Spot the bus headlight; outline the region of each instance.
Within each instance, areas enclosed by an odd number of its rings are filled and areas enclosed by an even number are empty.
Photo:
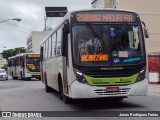
[[[78,70],[74,68],[73,70],[76,76],[78,82],[83,83],[83,84],[87,83],[85,77],[84,79],[83,73]]]
[[[145,68],[143,69],[139,72],[139,74],[137,78],[137,82],[139,82],[145,79],[145,76],[146,72]]]

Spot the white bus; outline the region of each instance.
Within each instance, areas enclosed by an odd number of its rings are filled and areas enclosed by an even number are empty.
[[[120,100],[126,97],[131,96],[143,96],[147,94],[147,84],[148,80],[147,63],[145,46],[144,35],[147,39],[149,37],[144,22],[140,21],[140,16],[136,12],[124,10],[103,9],[95,10],[84,10],[80,11],[68,12],[61,22],[55,27],[45,39],[41,45],[41,72],[42,80],[45,84],[46,92],[50,92],[52,88],[60,92],[61,97],[65,103],[69,103],[71,99],[91,98],[95,98],[110,97]]]
[[[9,57],[8,60],[8,74],[14,79],[28,79],[35,78],[40,80],[41,79],[40,68],[40,54],[36,53],[20,53],[15,56]]]

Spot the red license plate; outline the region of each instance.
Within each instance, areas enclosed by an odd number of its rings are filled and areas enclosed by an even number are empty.
[[[119,91],[119,87],[107,87],[106,90],[106,92],[118,92]]]

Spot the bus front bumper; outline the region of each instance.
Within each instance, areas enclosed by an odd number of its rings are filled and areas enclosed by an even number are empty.
[[[35,78],[40,79],[41,77],[41,75],[39,74],[30,74],[26,73],[25,76],[25,78]]]
[[[69,97],[74,98],[72,99],[88,98],[95,98],[112,97],[120,97],[137,96],[145,96],[147,93],[148,79],[146,79],[140,82],[134,83],[136,84],[121,86],[90,86],[86,84],[79,83],[78,81],[75,81],[71,84],[70,88],[70,92]],[[119,91],[115,92],[106,92],[106,88],[108,87],[119,87]]]

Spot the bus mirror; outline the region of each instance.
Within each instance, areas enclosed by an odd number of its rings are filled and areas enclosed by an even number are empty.
[[[70,33],[69,20],[66,20],[64,23],[64,32],[66,33]]]
[[[145,26],[144,28],[144,32],[145,38],[149,38],[149,33],[147,28]]]
[[[144,33],[145,38],[149,38],[149,33],[147,28],[144,22],[142,21]]]

